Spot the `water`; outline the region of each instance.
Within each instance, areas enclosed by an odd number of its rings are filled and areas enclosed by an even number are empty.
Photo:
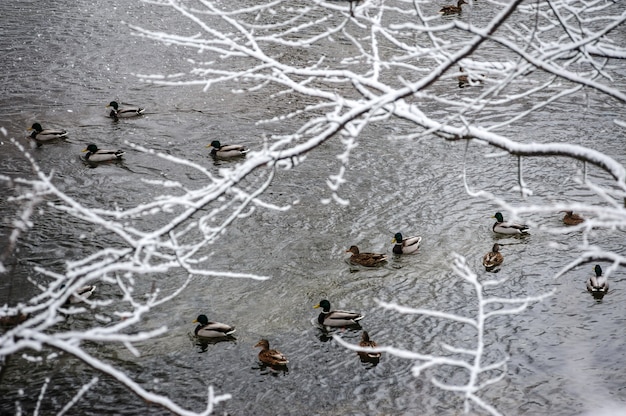
[[[467,327],[422,316],[404,316],[378,308],[375,299],[470,316],[477,310],[473,290],[451,272],[453,253],[462,253],[481,278],[491,277],[482,271],[479,259],[498,240],[506,261],[497,277],[509,279],[486,293],[502,297],[539,295],[555,288],[557,295],[514,317],[495,317],[486,332],[487,362],[510,358],[504,379],[479,394],[503,413],[570,415],[626,400],[626,356],[623,351],[622,272],[615,273],[611,282],[614,292],[597,304],[585,291],[584,283],[592,268],[587,264],[554,282],[550,277],[575,256],[581,235],[574,232],[557,237],[535,229],[527,239],[495,238],[490,231],[497,205],[467,196],[460,177],[466,159],[469,186],[491,190],[495,185],[510,201],[520,201],[515,191],[517,166],[515,157],[484,158],[485,148],[473,143],[467,156],[464,144],[431,138],[409,142],[388,139],[411,132],[411,126],[395,120],[365,129],[351,157],[339,196],[351,202],[346,206],[319,203],[331,195],[325,180],[341,166],[335,156],[344,150],[338,139],[321,145],[298,169],[279,171],[263,199],[280,206],[299,201],[284,214],[262,208],[237,221],[207,251],[212,269],[271,276],[269,281],[196,277],[178,298],[152,310],[138,330],[168,326],[168,333],[137,345],[139,357],[116,344],[85,344],[86,351],[122,369],[149,390],[166,394],[182,406],[201,412],[210,384],[218,394],[229,393],[234,397],[220,406],[217,413],[244,415],[308,414],[330,415],[391,414],[459,415],[462,399],[431,385],[430,378],[459,383],[466,381],[466,374],[448,367],[429,370],[416,379],[407,360],[385,354],[377,366],[362,364],[355,353],[345,350],[310,325],[319,299],[328,298],[334,307],[364,312],[363,326],[378,343],[426,353],[441,353],[443,341],[464,348],[474,348],[475,333]],[[125,140],[201,164],[216,174],[220,168],[209,159],[206,146],[213,138],[260,148],[266,135],[290,133],[299,120],[257,124],[302,104],[293,98],[282,100],[262,94],[231,95],[226,88],[166,87],[141,83],[133,74],[180,72],[189,68],[184,49],[131,36],[122,21],[156,28],[166,22],[195,34],[195,29],[163,8],[129,2],[58,1],[42,7],[40,2],[12,1],[2,3],[3,25],[0,46],[5,53],[0,74],[5,91],[0,100],[0,124],[26,146],[44,173],[54,170],[55,185],[86,205],[130,207],[158,195],[159,189],[141,180],[175,180],[195,189],[207,180],[197,172],[132,149]],[[80,259],[107,245],[119,245],[118,237],[41,204],[32,218],[33,228],[19,240],[13,273],[1,279],[0,302],[14,304],[38,292],[26,278],[42,283],[50,280],[35,271],[36,266],[63,273],[67,261]],[[524,140],[565,141],[591,146],[626,162],[623,144],[608,134],[611,120],[625,116],[624,108],[590,95],[589,104],[582,110],[574,103],[555,103],[552,111],[536,114],[510,130]],[[83,384],[92,380],[93,371],[65,354],[62,359],[31,364],[22,357],[12,357],[0,383],[0,413],[15,413],[15,402],[31,413],[46,377],[51,377],[41,409],[44,414],[59,411]],[[599,203],[594,194],[571,183],[582,169],[581,163],[555,158],[525,161],[525,180],[535,193],[528,201],[567,200]],[[71,411],[77,415],[168,413],[137,398],[111,379],[98,374],[99,380]],[[423,235],[423,246],[417,255],[392,259],[387,266],[374,270],[353,270],[345,261],[345,249],[355,243],[363,250],[389,253],[394,232]],[[199,313],[237,326],[237,341],[205,345],[192,338],[193,320]],[[105,317],[124,307],[118,286],[100,281],[96,297],[115,301],[110,307],[77,315],[58,325],[63,330],[88,328],[96,313]],[[127,150],[125,162],[91,169],[79,160],[80,151],[89,142]],[[289,371],[273,373],[258,366],[254,345],[263,336],[290,358]],[[68,141],[31,149],[24,130],[34,122],[69,130]],[[187,278],[186,272],[174,269],[166,274],[136,275],[137,290],[149,292],[153,286],[169,294]],[[30,165],[5,138],[0,145],[0,173],[15,177],[32,175]],[[145,117],[115,123],[104,117],[106,104],[113,99],[147,107]],[[591,233],[591,241],[615,250],[623,248],[623,232]],[[11,229],[10,222],[18,207],[1,199],[3,241]],[[457,90],[438,83],[432,88],[456,100],[471,95],[471,89]],[[558,226],[561,214],[527,218],[543,225]],[[148,218],[133,225],[146,230],[159,224],[159,218]],[[347,341],[359,342],[360,330],[340,332]],[[315,60],[320,52],[307,50],[292,59]],[[327,51],[328,60],[343,57],[340,41],[336,49]],[[495,121],[493,114],[476,115],[481,124]],[[588,175],[603,180],[603,174],[591,167]],[[502,115],[520,111],[514,106],[502,109]],[[577,123],[572,123],[571,111],[582,112]]]

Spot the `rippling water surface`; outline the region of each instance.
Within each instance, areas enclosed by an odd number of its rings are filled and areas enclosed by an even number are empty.
[[[487,361],[510,357],[505,379],[479,393],[504,414],[570,415],[626,400],[622,273],[613,275],[614,292],[598,304],[585,293],[586,266],[554,282],[550,277],[574,256],[581,237],[575,232],[556,237],[536,229],[529,238],[495,238],[490,230],[495,204],[467,196],[461,176],[466,165],[469,186],[500,192],[512,201],[520,201],[515,191],[517,163],[514,157],[485,158],[483,146],[444,142],[433,138],[410,142],[392,139],[410,133],[411,126],[395,121],[366,129],[352,155],[339,196],[351,202],[346,206],[319,203],[330,195],[326,182],[329,173],[340,169],[336,156],[344,150],[337,139],[321,146],[297,169],[279,173],[263,198],[277,205],[300,201],[284,214],[262,209],[238,221],[210,249],[213,268],[272,276],[268,281],[195,277],[181,296],[146,316],[145,328],[167,325],[168,334],[138,345],[140,358],[117,345],[85,345],[90,352],[123,369],[147,388],[168,395],[183,406],[201,411],[209,386],[234,396],[216,412],[238,415],[318,414],[323,415],[459,415],[462,400],[431,385],[430,378],[459,383],[467,380],[464,373],[448,368],[427,371],[416,379],[411,372],[412,362],[385,354],[377,366],[368,365],[311,326],[314,304],[327,297],[335,307],[364,312],[363,326],[378,343],[426,353],[440,353],[442,341],[464,348],[474,348],[475,334],[469,328],[421,316],[404,316],[379,309],[374,299],[472,316],[477,307],[472,287],[460,281],[451,271],[453,253],[462,253],[481,278],[486,277],[479,259],[498,240],[506,261],[497,277],[509,279],[487,294],[505,297],[537,295],[556,287],[557,295],[516,316],[493,319],[486,333]],[[122,208],[150,200],[158,191],[140,179],[172,179],[197,187],[202,178],[194,172],[127,147],[127,141],[197,162],[217,171],[205,147],[214,138],[260,148],[264,135],[292,132],[290,124],[255,123],[285,112],[294,104],[262,95],[234,96],[219,88],[203,92],[200,87],[161,87],[139,82],[133,74],[181,72],[187,67],[185,50],[131,36],[122,21],[156,27],[171,25],[195,33],[189,24],[165,9],[136,2],[62,1],[45,2],[8,0],[2,4],[0,77],[5,88],[0,100],[0,125],[27,147],[26,130],[33,122],[69,130],[68,141],[29,150],[43,172],[54,171],[55,185],[91,206],[117,204]],[[33,217],[34,229],[22,237],[16,255],[15,273],[2,279],[0,302],[14,304],[37,292],[27,280],[47,281],[33,270],[40,265],[62,273],[66,260],[76,260],[117,241],[114,237],[41,205]],[[624,142],[607,136],[605,127],[626,110],[592,97],[583,109],[575,103],[554,103],[552,113],[535,114],[510,131],[527,141],[564,141],[593,147],[626,162]],[[92,375],[90,369],[69,357],[47,363],[32,364],[13,356],[0,383],[0,413],[14,413],[16,400],[30,413],[46,376],[52,378],[41,408],[45,415],[59,410]],[[591,193],[572,184],[583,168],[579,163],[556,158],[525,161],[525,180],[535,193],[528,201],[547,199],[596,202]],[[139,400],[104,376],[73,409],[74,414],[153,414],[166,413]],[[354,243],[366,251],[391,252],[390,238],[396,232],[423,235],[423,246],[417,255],[393,259],[377,270],[352,270],[345,261],[345,249]],[[203,345],[192,337],[193,319],[203,311],[213,319],[237,325],[237,341]],[[77,156],[88,142],[127,149],[124,163],[90,169]],[[289,371],[273,373],[258,366],[254,344],[263,336],[290,358]],[[16,148],[5,139],[0,145],[0,174],[29,177],[33,169]],[[114,99],[148,107],[145,117],[114,123],[105,117],[105,104]],[[146,293],[154,283],[165,292],[175,289],[187,275],[180,270],[137,283]],[[19,207],[0,199],[3,240]],[[624,233],[591,234],[612,249],[624,247]],[[58,325],[64,328],[86,328],[92,318],[88,312]],[[115,287],[102,282],[96,296],[120,296]],[[559,226],[560,216],[528,219],[549,226]],[[358,343],[361,331],[347,330],[341,336]],[[313,50],[293,59],[317,59]],[[340,47],[327,52],[329,57],[342,57]],[[520,110],[513,106],[501,109],[503,116]],[[468,89],[449,91],[461,99]],[[602,179],[602,174],[591,168],[587,174]],[[484,114],[484,125],[496,121]],[[556,249],[548,244],[561,238]],[[448,86],[434,84],[442,93]]]

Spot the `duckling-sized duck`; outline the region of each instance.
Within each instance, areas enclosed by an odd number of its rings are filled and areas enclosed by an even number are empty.
[[[497,212],[492,218],[497,219],[492,228],[495,233],[512,235],[515,234],[524,235],[528,235],[528,226],[523,224],[513,223],[509,222],[505,222],[501,213]]]
[[[577,225],[583,222],[584,222],[584,218],[578,214],[574,214],[573,211],[560,211],[565,213],[566,214],[563,219],[563,223],[567,225]]]
[[[602,276],[602,270],[600,265],[596,265],[594,268],[594,274],[587,281],[586,285],[587,289],[592,295],[596,299],[602,299],[607,292],[608,294],[609,288],[608,282],[606,276]]]
[[[322,311],[315,322],[319,327],[341,327],[358,326],[360,320],[364,318],[364,315],[354,312],[338,310],[331,311],[331,306],[329,300],[322,300],[313,308],[322,308]]]
[[[14,315],[0,316],[0,327],[10,328],[18,325],[27,320],[30,316],[30,314],[21,312]]]
[[[221,145],[220,141],[215,140],[206,146],[211,148],[210,156],[225,159],[245,156],[249,149],[242,145]]]
[[[39,123],[34,123],[31,128],[26,129],[32,132],[29,137],[37,142],[37,146],[41,146],[44,143],[46,143],[61,139],[64,139],[68,137],[68,134],[66,130],[47,129],[43,129]]]
[[[210,322],[205,314],[201,314],[191,323],[196,323],[200,324],[196,327],[194,332],[196,336],[204,338],[221,338],[228,337],[235,332],[235,328],[229,325],[223,323],[217,322]]]
[[[463,0],[458,0],[457,2],[457,6],[451,5],[449,5],[443,6],[439,12],[440,13],[444,15],[459,14],[463,13],[462,12],[461,4],[469,4]]]
[[[263,363],[272,367],[277,366],[286,366],[289,362],[284,354],[279,351],[275,349],[270,349],[269,345],[269,341],[265,339],[261,339],[254,347],[261,347],[262,349],[258,355],[259,360]]]
[[[361,265],[367,267],[375,267],[381,265],[388,260],[386,254],[370,253],[360,253],[358,247],[353,245],[345,252],[349,253],[353,253],[349,259],[349,261],[353,264]]]
[[[120,107],[116,101],[111,101],[105,108],[112,108],[108,115],[110,117],[116,119],[121,118],[125,118],[134,117],[142,115],[145,110],[146,109],[134,106],[130,106]]]
[[[369,348],[376,348],[377,346],[376,341],[370,340],[369,335],[367,331],[363,331],[359,345],[360,347]],[[382,354],[379,352],[367,352],[359,351],[358,354],[362,361],[378,361]]]
[[[78,303],[83,302],[88,298],[94,293],[96,289],[96,285],[88,285],[82,287],[78,289],[67,299],[66,304],[74,304]]]
[[[464,75],[459,75],[457,78],[458,82],[458,86],[459,88],[463,88],[467,86],[470,86],[480,84],[483,82],[484,75],[477,75],[480,77],[471,76],[463,74]],[[463,73],[464,73],[464,69],[461,67],[459,67],[459,71]]]
[[[482,262],[483,266],[485,267],[487,271],[491,271],[503,263],[503,255],[499,251],[500,245],[496,243],[492,246],[492,251],[484,255]]]
[[[90,144],[81,152],[86,152],[85,159],[86,161],[94,163],[110,161],[115,160],[121,160],[125,152],[121,150],[106,150],[100,149],[94,144]]]
[[[402,234],[397,232],[391,242],[395,244],[392,250],[393,254],[411,254],[417,252],[418,249],[421,243],[422,237],[418,236],[403,238]]]

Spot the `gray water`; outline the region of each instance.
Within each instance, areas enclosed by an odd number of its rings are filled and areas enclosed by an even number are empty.
[[[462,253],[481,278],[488,277],[479,262],[496,240],[501,244],[506,262],[497,277],[509,279],[488,294],[505,297],[537,295],[556,288],[556,295],[516,316],[493,319],[486,334],[487,361],[510,357],[505,379],[478,394],[504,414],[535,415],[572,415],[626,401],[623,272],[612,275],[613,292],[598,304],[584,290],[592,266],[588,264],[554,281],[551,276],[576,256],[581,234],[574,232],[556,237],[535,229],[527,239],[496,238],[491,231],[496,204],[467,196],[461,180],[466,145],[433,138],[406,142],[390,139],[410,132],[411,126],[395,120],[365,130],[352,154],[340,196],[351,203],[346,206],[319,202],[331,196],[325,180],[341,166],[335,156],[344,150],[336,139],[313,151],[297,169],[279,172],[263,199],[279,205],[299,201],[285,213],[262,209],[234,223],[210,249],[213,269],[271,276],[267,281],[196,277],[178,298],[146,316],[145,329],[166,325],[169,333],[138,345],[140,358],[116,344],[85,345],[91,353],[124,370],[148,389],[170,396],[182,406],[201,412],[209,385],[234,397],[218,407],[217,414],[248,415],[457,415],[463,410],[459,396],[436,388],[428,381],[434,376],[449,382],[463,382],[465,375],[444,366],[413,378],[409,361],[385,354],[377,366],[362,364],[356,354],[342,348],[311,325],[319,299],[328,298],[334,307],[364,312],[363,326],[380,345],[391,345],[425,353],[439,353],[443,342],[470,348],[475,336],[468,328],[421,316],[404,316],[378,308],[374,299],[472,316],[476,300],[471,288],[451,272],[453,253]],[[6,1],[2,2],[0,125],[27,148],[44,173],[54,170],[55,185],[90,206],[127,206],[146,201],[158,192],[140,179],[172,179],[197,188],[203,179],[196,173],[128,147],[125,140],[202,164],[218,172],[205,147],[213,138],[260,148],[264,136],[289,133],[297,122],[257,124],[257,120],[288,112],[294,104],[260,94],[232,96],[226,88],[168,87],[142,83],[133,74],[182,72],[188,69],[186,50],[131,36],[122,21],[156,27],[172,25],[186,29],[190,25],[165,9],[137,2],[49,1]],[[49,281],[34,270],[39,265],[63,273],[65,261],[82,258],[117,240],[93,227],[42,205],[32,219],[34,226],[18,243],[12,273],[1,278],[0,303],[15,304],[38,292],[26,277],[42,283]],[[511,135],[522,140],[570,142],[593,147],[626,163],[624,142],[606,134],[612,119],[626,117],[626,110],[591,94],[585,107],[563,101],[511,128]],[[71,357],[33,364],[15,355],[0,381],[0,414],[14,414],[16,400],[31,413],[46,377],[51,379],[42,407],[44,415],[60,410],[81,385],[91,380],[92,370]],[[580,201],[600,203],[595,196],[572,183],[583,167],[579,163],[557,158],[525,161],[525,180],[535,193],[528,201]],[[105,376],[73,407],[71,414],[166,414],[162,409],[148,405]],[[471,144],[467,157],[468,181],[474,188],[497,186],[504,197],[519,203],[519,194],[511,190],[516,184],[516,158],[483,158],[484,147]],[[390,239],[396,231],[424,237],[419,254],[394,259],[377,270],[355,270],[346,263],[345,249],[354,243],[366,251],[391,252]],[[203,345],[191,336],[198,313],[237,326],[237,341]],[[91,168],[80,161],[80,151],[88,142],[127,150],[124,163]],[[263,336],[290,358],[288,371],[274,373],[258,366],[254,345]],[[0,144],[0,174],[31,177],[30,163],[4,138]],[[34,122],[69,130],[70,139],[35,149],[26,137],[26,129]],[[115,122],[104,117],[106,104],[113,99],[147,107],[145,117]],[[182,283],[187,274],[180,270],[141,281],[147,290],[154,284],[166,294]],[[2,241],[6,241],[17,206],[1,198]],[[595,233],[590,237],[616,251],[624,246],[623,232]],[[62,328],[87,328],[93,318],[91,311],[61,324]],[[118,298],[118,288],[102,282],[95,296]],[[561,213],[548,217],[533,216],[527,219],[550,226],[559,226]],[[359,342],[359,330],[340,332],[348,341]],[[604,174],[590,167],[588,175],[604,182]],[[623,67],[617,85],[625,86],[626,71]],[[340,44],[327,55],[341,56]],[[504,115],[520,109],[503,108]],[[454,89],[451,96],[469,93]]]

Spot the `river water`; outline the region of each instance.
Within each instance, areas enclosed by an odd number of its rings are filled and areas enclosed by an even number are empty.
[[[405,142],[390,138],[409,133],[411,126],[395,121],[366,128],[351,156],[340,195],[349,205],[320,203],[331,195],[325,180],[340,169],[336,156],[344,150],[337,138],[315,149],[297,169],[279,172],[263,199],[279,205],[298,201],[292,209],[281,213],[261,208],[234,223],[210,250],[213,269],[270,276],[269,281],[196,277],[178,298],[150,312],[141,328],[169,327],[167,334],[137,345],[140,358],[116,344],[86,345],[91,353],[126,371],[148,389],[165,394],[185,408],[202,411],[208,386],[233,397],[219,406],[217,415],[461,415],[464,404],[459,396],[432,386],[431,376],[450,383],[464,383],[466,374],[445,366],[413,377],[411,361],[385,354],[378,365],[365,364],[310,324],[319,311],[311,307],[326,297],[337,308],[358,310],[366,315],[361,324],[378,343],[424,353],[441,353],[442,342],[472,349],[476,334],[460,325],[417,315],[401,315],[378,307],[375,299],[472,316],[476,309],[476,294],[451,271],[454,253],[461,253],[481,279],[488,278],[479,261],[497,240],[506,259],[497,277],[506,280],[487,294],[505,297],[536,296],[556,288],[556,295],[517,315],[490,320],[485,336],[487,362],[510,357],[504,379],[477,394],[506,415],[572,415],[626,403],[626,367],[623,274],[620,270],[611,277],[613,291],[599,304],[585,292],[585,281],[593,268],[588,264],[554,281],[551,277],[577,254],[582,234],[572,232],[556,236],[535,229],[528,238],[496,238],[491,231],[496,204],[467,196],[461,177],[466,160],[469,186],[497,191],[514,203],[521,201],[516,186],[516,158],[485,158],[483,146],[446,142],[433,138]],[[54,171],[56,185],[88,206],[133,206],[158,194],[141,179],[173,179],[197,188],[203,178],[168,162],[129,148],[127,141],[202,164],[218,172],[205,147],[214,138],[260,148],[266,135],[290,133],[297,122],[256,124],[288,111],[295,103],[258,94],[234,96],[220,86],[204,92],[197,86],[159,86],[141,82],[132,74],[174,73],[189,70],[185,48],[160,44],[131,35],[124,22],[187,29],[190,25],[167,9],[132,1],[3,1],[2,11],[0,126],[24,145],[44,172]],[[48,280],[34,270],[38,266],[62,273],[66,262],[84,257],[116,240],[87,224],[42,206],[32,217],[33,227],[18,243],[13,273],[2,276],[0,302],[12,305],[38,292],[29,279],[43,283]],[[539,141],[565,141],[593,147],[626,163],[626,147],[608,131],[613,119],[626,117],[626,109],[591,93],[582,107],[575,102],[558,102],[511,128],[511,137]],[[46,376],[51,380],[40,408],[44,415],[58,411],[93,374],[89,368],[70,357],[35,364],[15,355],[0,381],[0,414],[16,414],[17,404],[31,414]],[[529,202],[550,200],[601,203],[596,195],[572,183],[584,167],[579,163],[557,158],[525,161],[525,180],[534,193]],[[148,405],[107,377],[102,377],[72,409],[71,414],[167,414],[163,409]],[[396,231],[424,237],[419,254],[392,259],[386,266],[373,270],[353,269],[347,264],[345,250],[354,243],[363,250],[391,253],[391,238]],[[237,341],[204,345],[194,340],[192,320],[199,314],[237,326]],[[80,151],[88,142],[127,150],[125,162],[91,169],[79,160]],[[289,371],[273,372],[259,366],[254,345],[263,336],[290,358]],[[31,177],[33,168],[5,137],[0,144],[0,174]],[[35,149],[25,136],[27,127],[36,122],[69,130],[69,140]],[[147,107],[144,117],[115,123],[105,117],[105,105],[113,99]],[[163,292],[173,291],[187,276],[179,270],[145,279],[146,291],[154,284]],[[610,250],[624,249],[624,232],[591,233],[591,243],[601,242]],[[6,241],[17,206],[1,198],[2,239]],[[94,311],[60,324],[66,329],[88,327]],[[531,216],[529,220],[556,228],[562,214]],[[94,297],[119,297],[115,286],[102,281]],[[621,68],[615,85],[625,87],[626,71],[622,62],[613,62]],[[360,330],[339,332],[348,341],[359,342]],[[603,173],[589,167],[588,174],[603,183],[607,181]],[[341,56],[340,44],[327,55]],[[502,115],[519,109],[503,108]],[[452,94],[469,94],[465,88]]]

